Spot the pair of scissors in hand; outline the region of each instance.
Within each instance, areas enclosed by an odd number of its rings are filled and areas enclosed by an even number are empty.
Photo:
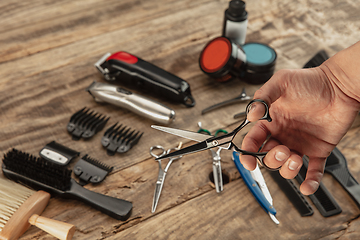
[[[161,192],[164,184],[165,178],[166,175],[169,168],[173,161],[178,159],[182,157],[183,156],[176,156],[178,157],[173,157],[169,159],[169,161],[164,169],[162,167],[161,161],[158,161],[159,168],[158,177],[156,183],[153,200],[152,209],[152,213],[154,213],[158,204]],[[165,148],[159,145],[152,146],[150,149],[150,153],[153,157],[158,158],[164,155],[168,154],[172,151],[175,151],[181,149],[182,143],[183,142],[180,142],[178,147],[165,150]],[[155,150],[158,150],[163,151],[159,154],[154,154]]]
[[[263,159],[268,152],[251,152],[243,150],[237,146],[235,144],[233,141],[235,137],[244,127],[251,122],[246,117],[242,123],[236,128],[231,132],[227,134],[215,137],[215,136],[208,137],[200,139],[194,132],[171,128],[165,127],[155,126],[151,126],[154,128],[169,133],[186,138],[196,140],[201,142],[195,144],[171,153],[162,156],[156,159],[157,160],[178,156],[180,156],[205,150],[216,147],[220,147],[229,150],[234,150],[244,155],[250,155],[256,158],[260,163],[264,167],[269,170],[277,170],[281,167],[274,169],[269,167],[264,164]],[[266,120],[271,122],[272,120],[269,114],[269,108],[266,102],[260,99],[254,99],[250,101],[246,108],[247,116],[254,104],[262,104],[265,109],[264,115],[258,120]]]
[[[213,175],[216,192],[219,193],[223,191],[223,182],[221,164],[221,158],[220,154],[221,148],[219,147],[217,151],[213,150],[214,149],[209,149],[211,152],[213,160]],[[207,134],[211,136],[211,132],[206,129],[202,128],[201,122],[198,122],[199,129],[198,132],[199,133]],[[222,129],[218,129],[215,133],[214,135],[215,137],[219,135],[220,134],[225,134],[229,133],[227,131]]]

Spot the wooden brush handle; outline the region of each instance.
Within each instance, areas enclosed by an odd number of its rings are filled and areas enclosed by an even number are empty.
[[[13,240],[17,239],[31,226],[28,220],[33,214],[41,214],[47,205],[50,199],[50,194],[46,192],[42,191],[36,192],[27,199],[16,211],[7,222],[4,227],[0,233],[0,239]]]
[[[31,226],[29,222],[32,216],[33,217],[31,221],[35,223],[35,225],[47,232],[51,234],[56,233],[54,236],[63,239],[71,239],[75,231],[75,227],[70,224],[65,223],[66,227],[63,226],[64,223],[54,220],[49,219],[49,226],[45,226],[45,221],[43,217],[37,218],[38,214],[41,214],[47,205],[50,199],[50,194],[44,191],[40,190],[29,197],[17,210],[11,217],[7,222],[3,229],[0,232],[0,240],[16,240]],[[69,238],[62,238],[66,236]],[[55,222],[59,224],[55,225]],[[72,227],[68,226],[71,225]]]
[[[67,223],[47,218],[35,214],[30,217],[29,222],[32,225],[34,225],[39,228],[57,238],[63,240],[68,240],[72,239],[76,229],[74,225]]]

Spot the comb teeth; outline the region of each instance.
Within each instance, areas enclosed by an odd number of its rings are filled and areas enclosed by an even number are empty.
[[[78,161],[74,167],[74,173],[78,178],[79,176],[79,184],[83,186],[90,182],[91,183],[99,183],[103,181],[108,174],[109,173],[113,170],[113,167],[106,165],[95,159],[88,157],[88,155],[85,155]]]
[[[87,155],[86,155],[82,157],[82,159],[102,169],[110,173],[113,169],[113,167],[110,167],[110,166],[103,163],[98,160],[97,160],[93,158],[91,158]]]
[[[118,127],[116,122],[114,125],[107,129],[102,138],[101,142],[103,146],[107,148],[107,154],[109,155],[113,155],[117,152],[122,153],[129,151],[134,145],[138,143],[139,140],[143,134],[138,131],[132,130],[121,124]]]
[[[79,140],[81,137],[85,139],[89,139],[99,131],[103,129],[110,117],[107,117],[103,115],[84,107],[84,108],[72,115],[68,124],[67,127],[68,132],[72,134],[72,138],[75,140]]]
[[[16,173],[42,183],[63,191],[70,187],[71,171],[61,166],[43,159],[42,158],[38,158],[28,153],[23,152],[16,149],[12,149],[4,155],[3,161],[3,165],[5,165],[5,169],[9,170]],[[36,189],[36,186],[28,185]]]

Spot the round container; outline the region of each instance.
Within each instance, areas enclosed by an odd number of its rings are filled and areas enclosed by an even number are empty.
[[[242,47],[245,52],[247,61],[246,64],[246,69],[240,77],[244,81],[251,84],[260,84],[264,83],[270,79],[274,72],[277,55],[274,49],[269,46],[265,44],[255,42],[251,42],[243,45]]]
[[[211,77],[216,79],[220,82],[224,82],[229,80],[234,77],[239,77],[245,65],[246,57],[244,52],[241,47],[234,43],[226,37],[217,37],[209,42],[204,48],[200,55],[199,61],[200,69],[205,73]]]

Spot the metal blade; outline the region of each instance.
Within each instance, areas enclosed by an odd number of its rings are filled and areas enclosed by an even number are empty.
[[[163,180],[162,182],[158,182],[156,183],[154,195],[153,200],[152,209],[152,213],[154,213],[157,207],[159,200],[160,196],[163,186]]]
[[[202,115],[206,113],[221,107],[224,106],[228,105],[233,103],[246,101],[251,100],[253,96],[246,95],[245,88],[243,88],[242,93],[238,96],[232,99],[227,100],[216,104],[206,108],[201,112]]]
[[[209,147],[208,147],[207,143],[205,141],[203,142],[197,143],[195,144],[171,153],[167,154],[155,159],[156,161],[166,158],[174,157],[178,156],[182,156],[188,154],[197,152],[211,148]]]
[[[167,127],[158,126],[156,125],[152,125],[151,127],[158,130],[178,136],[189,139],[194,141],[201,142],[213,137],[213,136],[203,134],[195,132],[184,130]]]
[[[280,223],[275,216],[276,215],[274,215],[270,213],[269,214],[269,215],[273,222],[278,225],[279,223],[280,225]]]

